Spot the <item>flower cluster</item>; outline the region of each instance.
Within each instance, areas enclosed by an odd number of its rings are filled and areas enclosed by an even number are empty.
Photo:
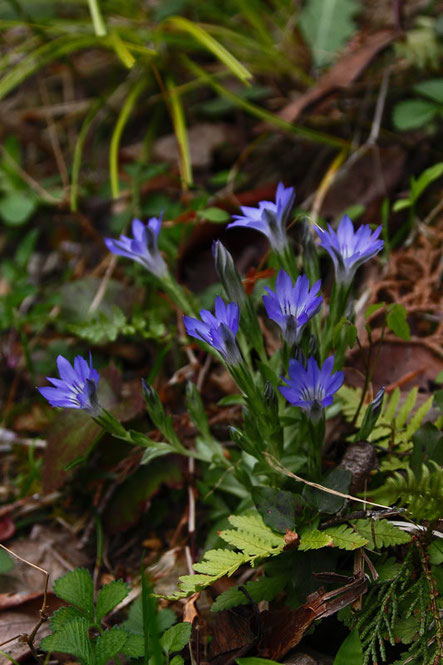
[[[60,354],[57,358],[57,365],[60,378],[56,378],[46,377],[54,386],[38,388],[42,396],[45,397],[52,406],[79,409],[84,410],[93,416],[97,416],[101,409],[97,399],[97,388],[99,379],[99,375],[92,365],[92,358],[90,353],[89,363],[81,356],[77,356],[74,360],[74,366]]]

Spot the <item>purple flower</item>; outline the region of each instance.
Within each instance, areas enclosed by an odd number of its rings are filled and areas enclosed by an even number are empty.
[[[344,377],[343,372],[339,371],[331,374],[335,357],[331,356],[324,363],[321,370],[313,357],[308,359],[306,368],[293,358],[289,362],[288,379],[284,378],[288,385],[278,388],[284,396],[292,405],[300,407],[306,411],[312,420],[318,420],[322,413],[324,407],[331,405],[333,401],[333,396],[342,385]]]
[[[376,255],[383,248],[383,241],[378,239],[382,229],[380,225],[372,234],[369,225],[361,225],[355,233],[351,219],[346,215],[341,219],[336,233],[328,223],[329,232],[317,227],[317,231],[321,239],[320,243],[330,255],[334,262],[337,281],[346,285],[350,284],[359,266]]]
[[[284,270],[280,270],[275,283],[275,293],[266,286],[267,295],[263,296],[263,302],[269,318],[273,320],[280,326],[284,338],[289,345],[299,344],[304,329],[307,323],[320,309],[322,302],[322,297],[317,295],[321,285],[321,281],[316,282],[311,289],[309,279],[305,276],[299,276],[293,287],[291,278]]]
[[[235,365],[240,363],[242,359],[235,340],[239,325],[239,308],[235,303],[225,304],[221,297],[217,296],[215,300],[215,315],[203,308],[200,312],[201,320],[187,316],[182,317],[188,334],[207,343],[218,351],[228,365]]]
[[[158,247],[158,235],[161,228],[162,218],[152,217],[146,225],[138,219],[132,220],[132,225],[133,239],[121,234],[119,240],[108,238],[104,239],[107,246],[111,253],[129,258],[141,264],[150,272],[160,279],[167,274],[167,266],[160,253]]]
[[[101,410],[97,400],[97,386],[99,379],[99,374],[92,366],[92,358],[90,353],[89,363],[81,356],[77,356],[74,360],[74,366],[65,358],[61,354],[57,358],[57,366],[59,371],[60,379],[48,377],[46,378],[55,386],[38,388],[42,396],[47,399],[51,406],[79,409],[84,410],[93,416],[98,415]]]
[[[273,249],[279,253],[281,253],[287,245],[286,226],[295,198],[294,187],[285,188],[283,183],[279,183],[276,192],[276,202],[261,201],[258,208],[248,207],[241,207],[242,215],[237,215],[233,216],[234,222],[230,223],[226,228],[242,227],[251,228],[262,233],[267,236]]]

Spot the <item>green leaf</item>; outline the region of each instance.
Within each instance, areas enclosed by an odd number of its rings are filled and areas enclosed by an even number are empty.
[[[409,341],[410,337],[410,330],[409,325],[407,321],[407,314],[405,309],[402,305],[398,304],[394,304],[388,313],[386,319],[387,324],[394,334],[406,341]]]
[[[342,497],[328,493],[316,488],[305,487],[302,493],[302,497],[307,500],[312,507],[321,512],[329,514],[335,514],[343,506],[345,499]],[[352,479],[352,474],[349,470],[342,467],[336,467],[327,475],[325,480],[321,484],[326,487],[343,493],[347,493]]]
[[[206,552],[202,562],[194,564],[193,568],[199,573],[216,577],[227,575],[232,575],[244,561],[244,555],[241,553],[223,549],[214,549]]]
[[[434,103],[425,100],[417,99],[410,99],[399,102],[394,108],[393,113],[393,122],[396,129],[400,131],[406,131],[421,128],[433,119],[436,114],[438,109]]]
[[[360,548],[367,545],[368,541],[366,538],[344,524],[335,527],[327,528],[325,531],[333,540],[332,546],[347,550],[352,550]]]
[[[411,194],[410,198],[414,204],[424,191],[431,183],[440,178],[443,174],[443,162],[438,162],[421,173],[417,179],[411,178]]]
[[[414,447],[410,459],[410,465],[414,473],[418,480],[421,478],[422,466],[428,459],[434,460],[438,465],[443,465],[443,435],[437,427],[428,421],[422,425],[414,434],[412,437]]]
[[[238,516],[234,515],[229,517],[229,521],[236,528],[220,532],[220,537],[228,543],[241,550],[246,554],[251,556],[267,556],[274,548],[281,552],[284,546],[284,540],[282,536],[276,534],[265,525],[260,514],[250,514]]]
[[[219,223],[223,223],[229,221],[231,216],[228,212],[220,208],[214,207],[210,207],[199,212],[198,214],[204,219],[210,222]]]
[[[14,567],[14,561],[12,557],[2,548],[0,548],[0,574],[5,574],[11,571]]]
[[[51,629],[54,633],[62,629],[64,626],[75,618],[84,618],[84,614],[77,607],[71,606],[65,606],[67,607],[62,607],[54,612],[51,617],[50,621],[50,625]]]
[[[192,627],[191,623],[187,622],[183,622],[175,625],[165,631],[160,640],[163,651],[167,654],[169,654],[180,651],[186,646],[190,639]]]
[[[361,519],[353,522],[359,534],[367,540],[371,549],[377,548],[394,546],[404,544],[410,541],[411,537],[409,533],[401,530],[386,519],[376,520],[365,520]],[[375,534],[375,543],[372,535]]]
[[[304,530],[300,535],[300,544],[298,549],[301,551],[305,551],[313,549],[318,549],[329,546],[333,546],[333,541],[332,537],[325,532],[317,529]]]
[[[105,616],[129,594],[129,586],[121,580],[115,580],[104,586],[98,591],[96,606],[96,620],[99,624]]]
[[[247,582],[244,586],[250,597],[257,603],[263,600],[270,601],[283,590],[287,579],[283,576],[277,577],[267,577],[263,576],[259,580]],[[249,604],[249,598],[237,587],[235,587],[223,592],[217,597],[211,608],[212,612],[222,611],[236,606]]]
[[[334,665],[362,665],[363,659],[363,647],[357,629],[354,629],[344,640],[339,649],[334,660]]]
[[[442,77],[437,79],[433,79],[426,81],[417,84],[413,87],[414,91],[427,97],[438,103],[443,104],[443,81]]]
[[[83,665],[90,665],[95,662],[94,655],[88,632],[89,625],[85,618],[75,618],[55,633],[44,638],[40,644],[40,648],[44,651],[55,651],[70,654],[79,659]]]
[[[175,655],[170,662],[170,665],[184,665],[184,660],[182,656],[178,655]]]
[[[36,209],[36,202],[34,197],[29,193],[22,191],[11,191],[0,198],[0,218],[9,226],[20,226],[26,223]]]
[[[308,0],[304,5],[300,15],[300,25],[305,39],[311,48],[314,61],[317,67],[321,67],[332,62],[337,52],[348,40],[357,28],[353,20],[359,9],[358,3],[353,0],[330,0],[326,2],[322,0]]]
[[[114,626],[112,629],[104,631],[103,633],[99,635],[94,645],[95,659],[95,665],[105,665],[110,660],[123,651],[126,642],[128,638],[128,633],[118,626]]]
[[[293,493],[275,488],[256,486],[252,488],[252,498],[266,525],[272,529],[281,533],[285,533],[287,529],[294,529],[296,511],[297,507],[302,505],[301,499]]]
[[[63,576],[58,578],[54,583],[54,591],[57,596],[63,600],[76,606],[84,611],[92,623],[94,620],[94,593],[93,582],[90,574],[85,568],[77,568],[67,573]]]
[[[144,656],[145,652],[145,644],[143,635],[127,633],[127,639],[121,651],[122,654],[131,659],[134,658],[140,658]]]
[[[431,563],[435,565],[440,565],[443,561],[443,540],[438,538],[430,544],[428,552],[429,552],[429,558]]]

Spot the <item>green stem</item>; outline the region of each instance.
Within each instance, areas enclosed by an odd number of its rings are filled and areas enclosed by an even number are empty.
[[[106,26],[101,13],[98,0],[88,0],[89,8],[96,36],[101,37],[106,36],[107,32]]]
[[[186,315],[197,316],[197,307],[193,301],[192,296],[188,295],[185,291],[172,276],[169,272],[163,277],[159,278],[162,287],[175,303]]]

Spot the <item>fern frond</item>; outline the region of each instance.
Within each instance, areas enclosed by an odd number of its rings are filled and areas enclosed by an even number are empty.
[[[429,461],[426,465],[422,465],[422,479],[418,480],[411,469],[407,468],[404,475],[398,472],[388,479],[384,485],[371,492],[371,498],[389,505],[396,503],[407,508],[417,520],[425,519],[432,520],[441,517],[441,507],[443,503],[443,469],[433,461]]]
[[[332,546],[347,550],[355,550],[368,544],[368,538],[363,534],[357,533],[346,525],[344,524],[338,526],[325,529],[325,533],[332,538]]]
[[[300,539],[299,550],[304,551],[315,549],[319,549],[324,547],[333,546],[333,538],[324,531],[321,531],[317,529],[304,530],[300,535]]]
[[[284,536],[276,533],[266,526],[258,513],[253,512],[240,516],[232,516],[228,518],[234,528],[223,531],[219,534],[221,538],[239,550],[239,552],[221,549],[210,550],[204,554],[202,561],[194,565],[194,569],[200,574],[182,576],[179,580],[179,591],[167,598],[174,599],[183,598],[210,585],[220,578],[226,575],[231,576],[241,565],[248,563],[254,567],[260,559],[281,554],[285,545]]]
[[[408,533],[400,529],[386,519],[378,520],[369,520],[361,519],[353,522],[360,536],[365,538],[370,548],[374,548],[389,547],[404,544],[410,541],[411,537]]]

